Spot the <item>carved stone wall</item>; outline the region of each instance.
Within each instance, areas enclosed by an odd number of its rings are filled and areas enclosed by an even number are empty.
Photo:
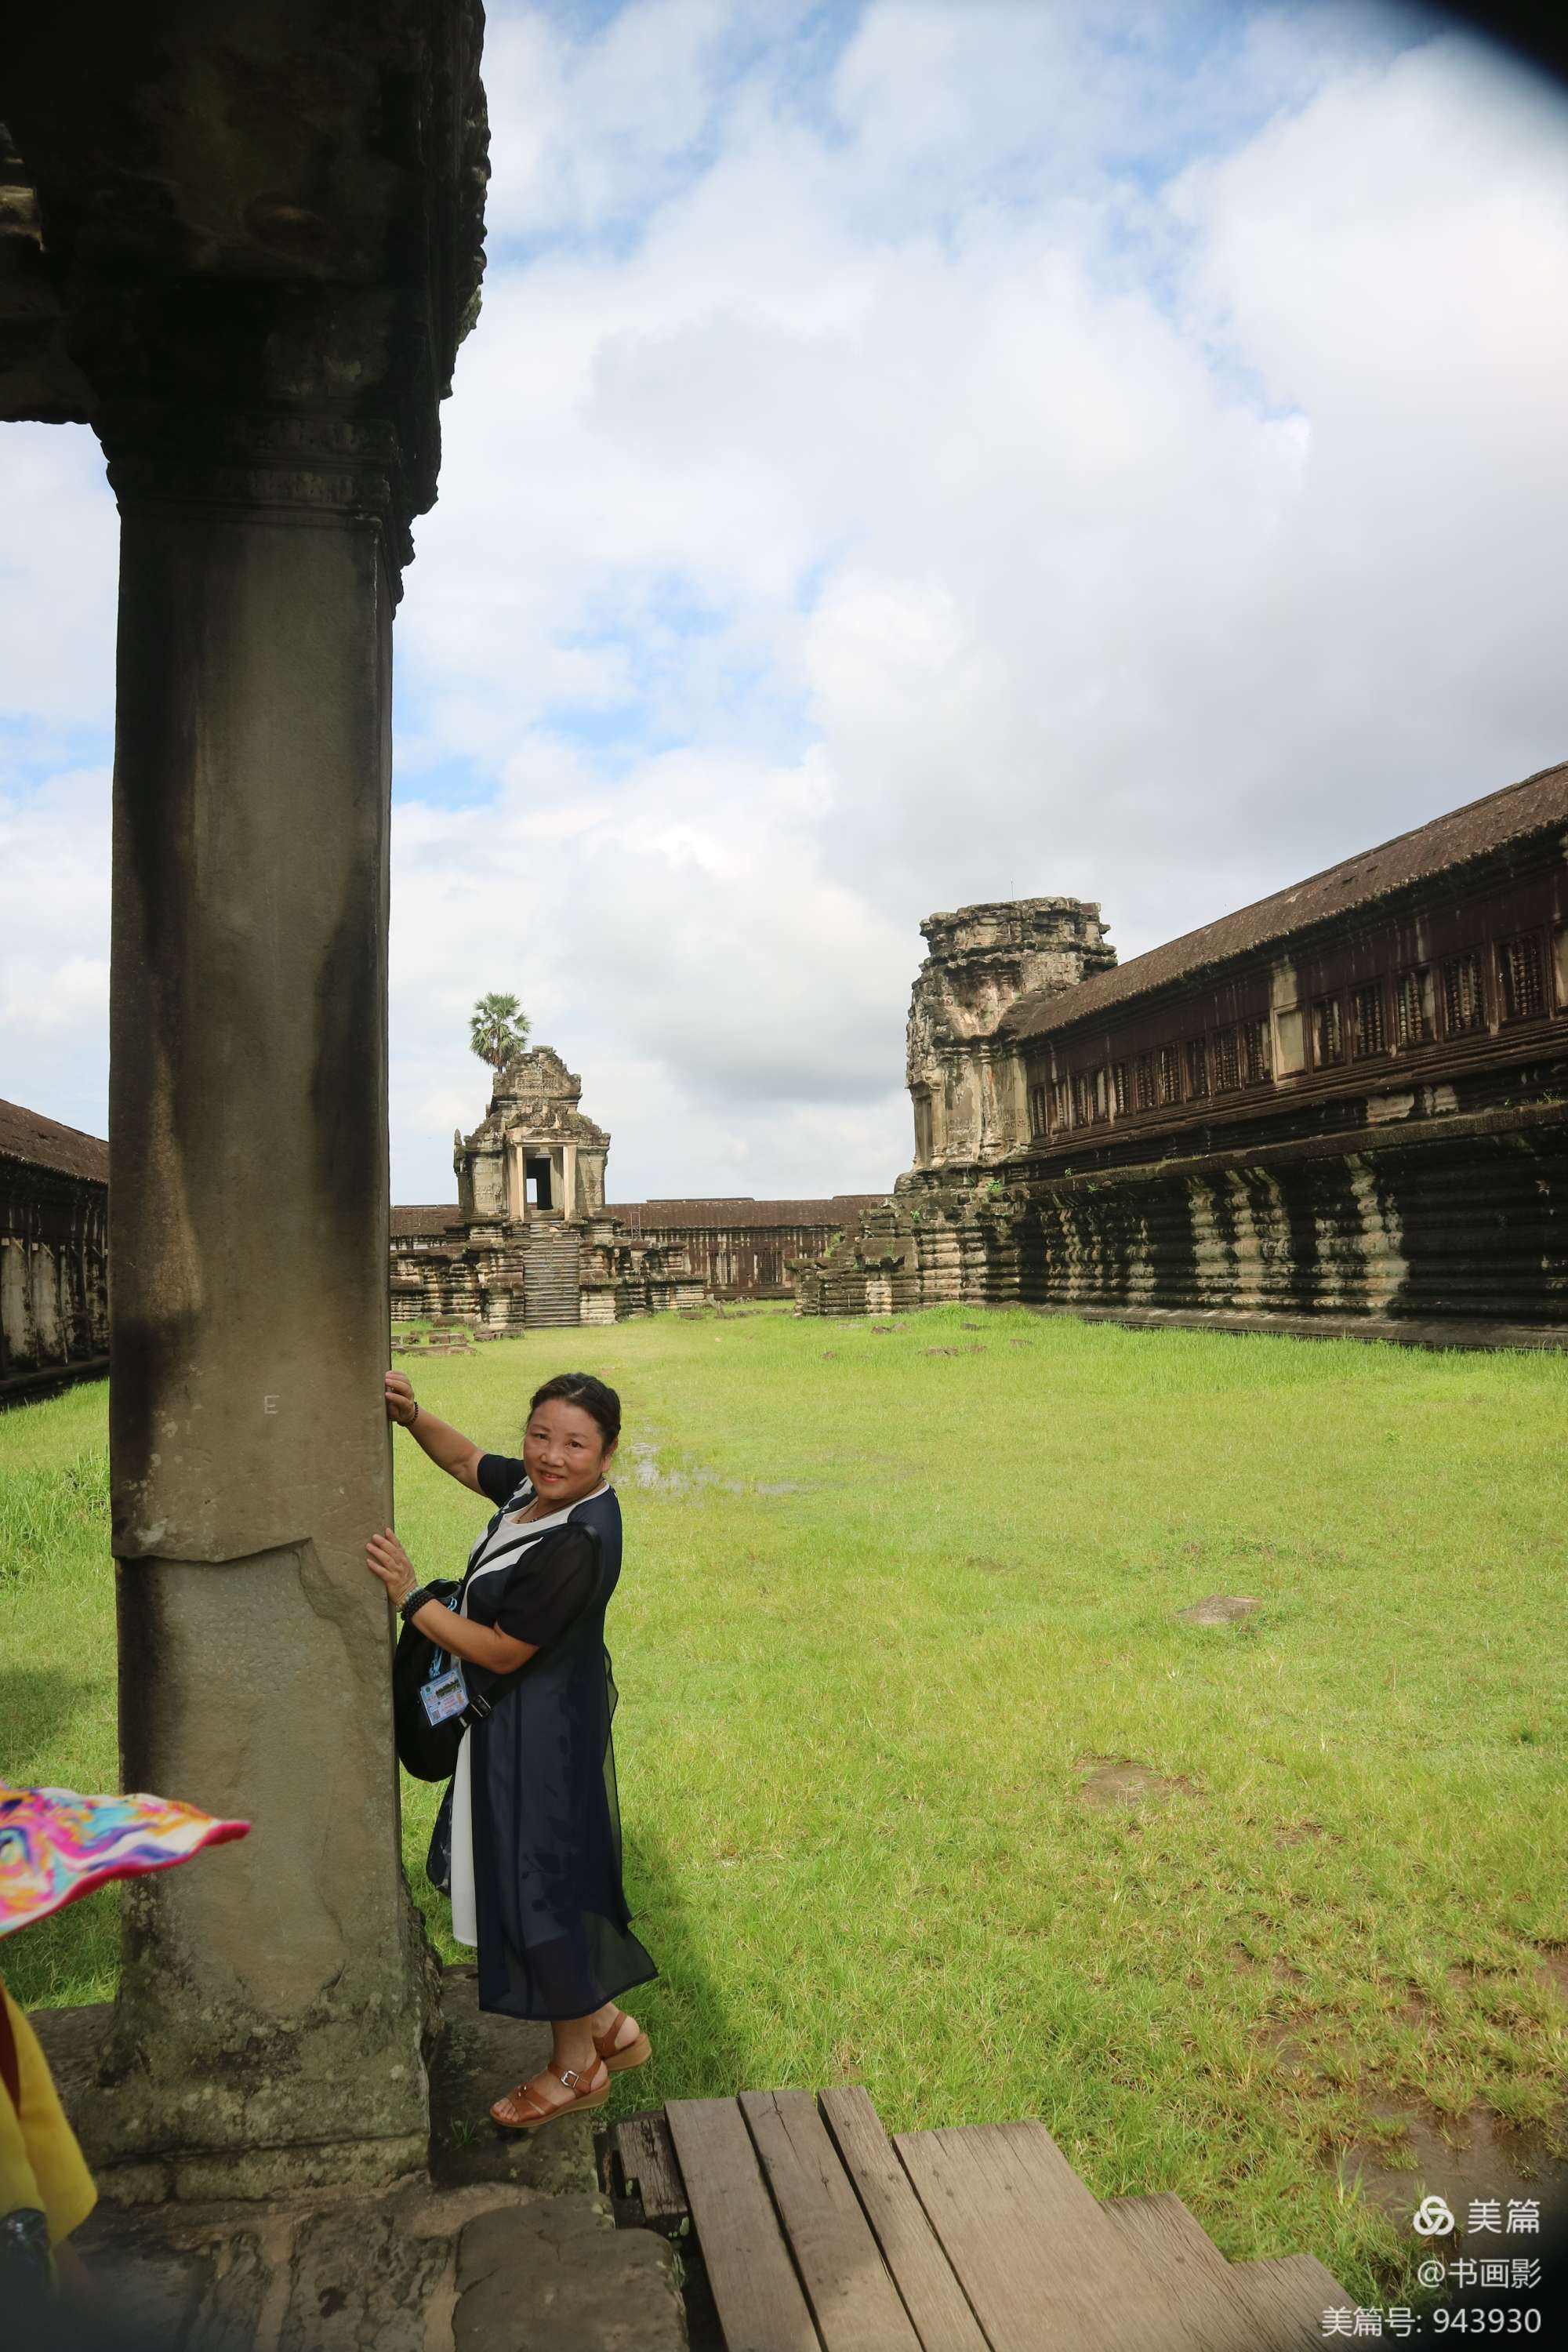
[[[1105,960],[1063,989],[1058,971],[1009,1003],[948,982],[965,968],[968,908],[924,926],[934,950],[913,992],[909,1057],[921,1149],[890,1201],[796,1276],[804,1313],[890,1313],[949,1300],[1310,1329],[1332,1321],[1391,1336],[1568,1345],[1568,766],[1545,771],[1122,966]],[[922,1128],[921,1090],[942,1110]]]
[[[793,1268],[826,1250],[837,1235],[886,1195],[839,1195],[824,1200],[758,1201],[743,1198],[700,1200],[658,1200],[614,1206],[612,1213],[635,1238],[687,1253],[692,1276],[713,1297],[787,1298],[794,1295]]]
[[[0,1399],[36,1392],[62,1381],[108,1369],[107,1212],[108,1145],[11,1104],[0,1102]]]

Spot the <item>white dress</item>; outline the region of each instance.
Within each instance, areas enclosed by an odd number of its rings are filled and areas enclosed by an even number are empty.
[[[453,1940],[468,1948],[477,1948],[478,1937],[472,1844],[472,1820],[468,1726],[464,1727],[454,1777],[450,1850],[450,1893]],[[531,1539],[564,1523],[577,1507],[576,1502],[555,1512],[525,1523],[521,1531],[530,1540],[518,1547],[519,1521],[504,1514],[482,1542],[466,1582],[458,1613],[467,1618],[469,1593],[486,1573],[509,1572],[531,1546]],[[488,1571],[485,1562],[504,1547],[504,1553]],[[594,1493],[606,1492],[605,1481]]]

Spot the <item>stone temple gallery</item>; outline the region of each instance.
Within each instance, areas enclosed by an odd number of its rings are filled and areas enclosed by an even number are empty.
[[[942,1300],[1015,1302],[1119,1318],[1260,1328],[1336,1329],[1451,1344],[1562,1344],[1568,1337],[1568,765],[1555,765],[1120,965],[1095,903],[1052,897],[969,906],[922,923],[930,951],[914,986],[907,1038],[916,1157],[891,1193],[798,1278],[799,1303],[808,1314],[891,1313]]]
[[[1121,965],[1096,902],[1034,897],[930,915],[907,1030],[915,1160],[888,1192],[780,1201],[702,1197],[605,1204],[610,1136],[581,1110],[582,1081],[548,1045],[517,1056],[497,1076],[484,1118],[454,1146],[458,1201],[390,1210],[392,1319],[456,1319],[486,1333],[614,1321],[724,1298],[793,1297],[805,1314],[893,1313],[943,1300],[1025,1304],[1114,1318],[1496,1345],[1568,1342],[1568,766],[1554,766]],[[106,1369],[108,1147],[16,1105],[0,1104],[0,1397]]]

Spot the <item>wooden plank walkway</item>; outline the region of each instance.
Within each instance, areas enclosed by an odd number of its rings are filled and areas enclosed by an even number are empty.
[[[678,2100],[610,2127],[611,2186],[632,2221],[692,2241],[702,2256],[727,2352],[1302,2352],[1323,2344],[1322,2312],[1353,2300],[1310,2254],[1231,2263],[1173,2192],[1097,2201],[1040,2124],[1026,2120],[888,2136],[861,2085],[822,2091],[742,2092],[736,2099]]]

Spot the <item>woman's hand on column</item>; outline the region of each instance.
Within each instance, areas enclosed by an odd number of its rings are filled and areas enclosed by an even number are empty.
[[[368,1570],[382,1582],[395,1606],[400,1606],[417,1587],[419,1579],[392,1528],[387,1528],[382,1534],[371,1537],[366,1547],[366,1563]]]
[[[384,1374],[384,1406],[387,1418],[396,1425],[410,1426],[416,1418],[419,1409],[406,1373],[390,1368]]]

